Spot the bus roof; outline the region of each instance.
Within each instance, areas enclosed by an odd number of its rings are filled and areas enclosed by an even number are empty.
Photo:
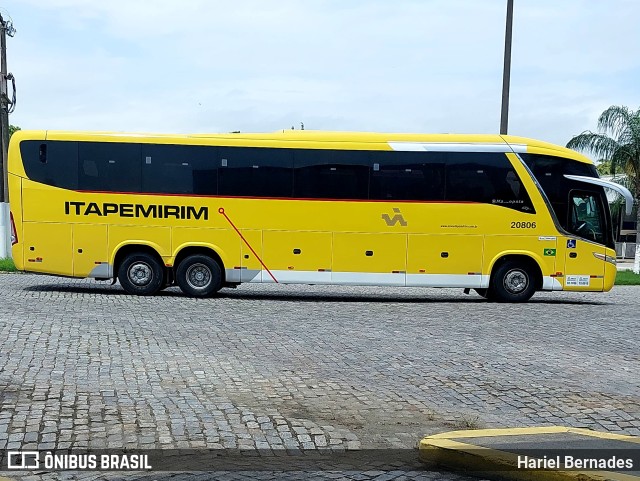
[[[556,156],[591,164],[593,163],[589,158],[573,150],[546,142],[518,136],[491,134],[433,134],[399,133],[348,132],[305,130],[284,130],[268,133],[214,133],[170,134],[74,131],[23,131],[13,134],[20,140],[30,139],[106,141],[149,142],[155,139],[162,143],[190,143],[203,144],[215,139],[226,145],[242,145],[243,140],[250,141],[252,145],[262,144],[266,147],[282,147],[288,142],[295,142],[301,147],[313,148],[326,143],[336,147],[342,145],[348,148],[357,148],[357,144],[423,143],[508,145],[528,153]]]

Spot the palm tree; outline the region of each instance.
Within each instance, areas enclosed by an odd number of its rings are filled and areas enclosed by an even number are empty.
[[[640,204],[640,109],[634,111],[624,106],[611,106],[602,113],[598,120],[598,133],[586,131],[574,137],[567,143],[567,147],[579,151],[590,152],[597,158],[603,158],[611,161],[611,174],[626,173],[630,189],[636,199],[636,204]],[[640,206],[637,210],[637,227],[636,246],[633,272],[640,275]]]

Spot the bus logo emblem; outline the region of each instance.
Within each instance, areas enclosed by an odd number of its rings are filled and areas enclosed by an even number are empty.
[[[393,208],[394,216],[392,217],[388,214],[382,214],[381,217],[385,222],[389,226],[394,226],[399,223],[400,225],[404,227],[408,225],[401,212],[399,208]]]

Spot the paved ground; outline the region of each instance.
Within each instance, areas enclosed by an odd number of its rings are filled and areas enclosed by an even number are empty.
[[[413,448],[423,435],[454,428],[524,426],[558,424],[640,435],[640,319],[639,287],[620,287],[607,294],[544,293],[524,305],[494,304],[456,289],[346,288],[315,286],[247,286],[225,291],[219,299],[191,300],[172,288],[152,298],[129,297],[119,287],[101,283],[19,274],[2,274],[0,280],[0,449],[133,448],[197,448],[296,449]],[[398,472],[388,479],[440,479],[441,474],[424,472]],[[375,479],[380,473],[360,474],[360,479]],[[53,478],[70,479],[67,473]]]

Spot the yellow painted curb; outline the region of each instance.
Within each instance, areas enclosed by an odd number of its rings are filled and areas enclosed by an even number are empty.
[[[0,477],[0,481],[14,481],[16,480],[12,480],[12,479],[1,476]]]
[[[420,460],[427,465],[447,467],[457,471],[481,472],[483,477],[495,477],[501,479],[548,481],[640,481],[640,477],[609,471],[568,471],[547,469],[533,470],[517,470],[517,454],[458,441],[461,439],[471,439],[485,437],[573,433],[603,439],[640,443],[640,437],[598,432],[586,429],[551,426],[549,427],[489,429],[447,432],[425,437],[419,444],[419,452]],[[506,467],[513,468],[505,471]]]

